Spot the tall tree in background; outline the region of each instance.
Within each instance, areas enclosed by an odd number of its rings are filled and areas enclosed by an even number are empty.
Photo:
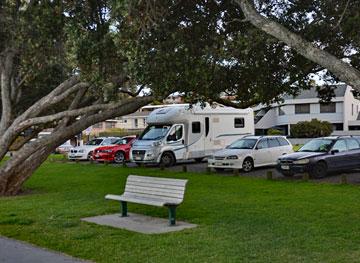
[[[114,40],[116,33],[121,31],[123,20],[115,21],[110,19],[114,2],[105,1],[3,1],[0,4],[0,59],[1,93],[0,150],[1,161],[11,146],[18,149],[11,158],[1,163],[0,170],[0,195],[13,195],[19,192],[23,183],[41,164],[56,147],[93,124],[115,117],[128,114],[149,103],[156,97],[155,93],[140,96],[136,81],[129,78],[125,66],[127,59],[119,50]],[[45,128],[54,128],[50,137],[29,141]],[[126,4],[115,1],[122,9],[126,14]],[[166,96],[165,90],[160,96]]]

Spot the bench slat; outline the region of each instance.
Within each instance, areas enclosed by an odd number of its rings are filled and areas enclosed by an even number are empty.
[[[183,199],[183,194],[171,193],[167,193],[155,191],[151,189],[150,190],[134,188],[127,187],[126,191],[123,193],[125,194],[129,193],[134,194],[144,194],[146,195],[164,198],[174,198]]]
[[[166,198],[159,196],[150,195],[146,194],[134,193],[127,193],[122,195],[122,196],[128,198],[133,198],[146,199],[154,201],[164,202],[165,203],[170,202],[181,203],[183,200],[179,198],[171,197],[172,198],[166,197]]]
[[[133,195],[106,195],[105,198],[110,200],[121,201],[136,203],[148,205],[160,206],[169,205],[179,205],[181,202],[181,200],[175,199],[157,199],[149,198],[145,196]]]
[[[180,186],[164,185],[156,183],[143,182],[139,182],[129,181],[131,182],[126,182],[126,185],[139,186],[147,187],[164,189],[178,191],[184,191],[186,187]]]
[[[146,191],[151,191],[157,193],[159,193],[166,196],[168,194],[170,195],[168,196],[177,195],[181,197],[184,195],[184,190],[175,190],[177,191],[166,189],[158,188],[142,186],[132,185],[127,184],[125,188],[125,192],[130,191],[128,190],[141,192]]]
[[[133,175],[129,175],[127,179],[127,181],[132,182],[142,182],[147,183],[145,182],[156,183],[165,185],[180,186],[185,187],[187,180],[177,179],[161,178],[155,177],[137,176]]]

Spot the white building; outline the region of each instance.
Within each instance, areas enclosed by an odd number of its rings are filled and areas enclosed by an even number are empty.
[[[351,87],[346,85],[337,85],[334,90],[335,96],[330,103],[326,104],[320,103],[316,89],[304,90],[297,97],[285,96],[283,103],[275,104],[268,106],[261,105],[254,108],[255,114],[255,130],[257,134],[265,134],[269,128],[274,128],[283,130],[287,134],[289,135],[290,129],[290,125],[295,124],[301,121],[309,121],[312,119],[318,119],[323,121],[327,121],[333,124],[334,132],[346,132],[356,130],[360,130],[360,120],[359,111],[360,101],[354,97]]]

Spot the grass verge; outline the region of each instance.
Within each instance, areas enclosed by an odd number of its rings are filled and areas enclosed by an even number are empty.
[[[9,198],[0,198],[0,235],[22,240],[69,254],[73,256],[98,262],[258,262],[357,262],[360,255],[360,204],[355,201],[360,199],[359,187],[347,185],[333,185],[298,182],[282,182],[251,178],[185,173],[177,173],[155,169],[129,168],[87,164],[46,162],[26,184],[32,194]],[[178,219],[198,224],[198,228],[175,233],[155,235],[147,235],[81,222],[79,218],[91,216],[119,212],[118,202],[105,201],[104,196],[109,193],[120,194],[123,190],[127,174],[135,174],[189,179],[184,203],[178,208]],[[129,204],[129,211],[157,217],[167,217],[167,210],[163,208]]]

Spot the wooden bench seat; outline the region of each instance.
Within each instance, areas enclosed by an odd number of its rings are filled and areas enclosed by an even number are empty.
[[[169,208],[169,221],[170,225],[176,225],[176,207],[183,201],[187,180],[141,176],[133,175],[129,175],[126,182],[124,194],[118,195],[109,194],[105,196],[106,199],[120,201],[121,203],[121,208],[122,216],[127,216],[127,202],[156,206],[164,206]]]

